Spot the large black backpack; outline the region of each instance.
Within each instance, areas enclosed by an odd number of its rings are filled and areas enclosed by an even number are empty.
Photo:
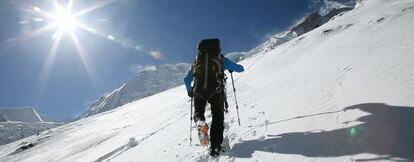
[[[212,90],[216,90],[217,94],[218,92],[224,90],[224,66],[223,64],[219,39],[206,39],[201,41],[198,45],[198,53],[193,64],[192,69],[193,76],[195,77],[196,84],[195,90],[202,90],[212,92]]]

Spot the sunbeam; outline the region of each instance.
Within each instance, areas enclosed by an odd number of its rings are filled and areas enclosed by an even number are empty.
[[[36,94],[34,96],[36,97],[35,101],[39,102],[42,97],[46,86],[47,85],[51,69],[52,69],[54,62],[62,36],[62,32],[57,32],[57,34],[54,40],[54,42],[51,49],[48,54],[47,59],[42,69],[37,82],[36,91],[35,90]]]
[[[121,40],[122,39],[117,38],[110,34],[106,34],[88,26],[87,25],[77,21],[76,26],[79,28],[96,35],[109,40],[125,47],[136,50],[137,51],[141,52],[144,50],[138,45],[136,45],[130,42]],[[148,55],[152,56],[149,52]],[[158,58],[154,57],[152,57],[156,59]]]
[[[71,12],[74,2],[74,0],[69,0],[67,10],[69,12]]]
[[[49,25],[42,27],[31,32],[25,34],[18,37],[12,38],[8,40],[13,40],[18,42],[23,41],[25,41],[33,38],[34,37],[44,33],[57,26],[55,25],[57,24],[49,24]]]
[[[114,2],[116,0],[104,0],[99,3],[86,8],[87,9],[84,9],[80,11],[75,13],[74,16],[75,17],[76,17],[86,14],[90,12],[101,8],[110,4]]]
[[[84,50],[76,36],[72,31],[70,34],[70,38],[71,37],[73,44],[74,42],[75,47],[80,58],[89,77],[91,81],[93,86],[94,86],[95,90],[97,90],[98,83],[96,77],[95,72],[93,68],[93,66],[91,66],[89,58],[87,54]]]
[[[41,14],[39,15],[49,19],[53,19],[55,16],[54,14],[44,11],[44,10],[37,6],[30,6],[32,7],[28,7],[30,8],[35,12]]]

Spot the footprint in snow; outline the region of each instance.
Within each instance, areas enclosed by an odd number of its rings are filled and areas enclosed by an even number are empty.
[[[402,9],[401,13],[402,12],[406,12],[406,11],[414,9],[414,7],[413,6],[406,8]]]
[[[343,69],[344,72],[348,72],[348,71],[352,70],[352,66],[350,65],[344,68]]]
[[[369,24],[377,24],[381,23],[386,19],[383,17],[381,18],[380,18],[376,20],[372,20],[367,23]]]
[[[333,29],[326,29],[328,30],[324,30],[323,33],[324,35],[328,35],[333,32]]]
[[[251,134],[252,136],[256,136],[256,131],[252,131]]]
[[[386,19],[383,17],[377,20],[376,21],[377,24],[382,22]]]
[[[339,32],[348,28],[354,25],[355,24],[350,23],[352,24],[340,25],[336,27],[324,30],[323,33],[324,35],[328,35]]]
[[[31,148],[35,146],[35,145],[34,143],[30,143],[24,142],[20,144],[23,146],[21,146],[17,149],[8,155],[12,155],[17,154]]]
[[[109,152],[98,158],[95,162],[108,161],[109,161],[114,158],[120,155],[124,152],[138,145],[138,141],[133,137],[131,137],[128,142],[128,143],[119,147],[115,149],[110,152]]]
[[[248,119],[253,121],[258,119],[256,118],[258,117],[249,117]]]

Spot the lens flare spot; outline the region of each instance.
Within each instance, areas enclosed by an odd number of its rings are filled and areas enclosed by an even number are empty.
[[[34,19],[33,17],[33,21],[38,22],[43,22],[44,20],[44,19],[39,17],[35,17]]]
[[[110,40],[115,40],[115,37],[111,35],[109,35],[106,37]]]
[[[19,21],[19,24],[22,25],[26,25],[30,23],[30,22],[26,20]]]
[[[358,131],[356,127],[352,127],[349,131],[351,137],[355,137],[357,135]]]
[[[38,12],[42,12],[42,9],[36,6],[34,6],[33,9],[33,11]]]
[[[151,51],[150,54],[154,59],[162,59],[162,53],[160,51],[156,50],[155,51]]]

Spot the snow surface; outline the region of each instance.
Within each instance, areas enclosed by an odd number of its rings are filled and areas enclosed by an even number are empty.
[[[21,108],[11,107],[6,108],[0,108],[0,145],[6,144],[38,133],[58,126],[62,125],[62,123],[50,122],[46,122],[49,120],[44,120],[38,112],[32,107],[25,107]]]
[[[241,127],[237,125],[237,118],[232,91],[229,91],[230,114],[226,114],[226,138],[230,147],[228,151],[216,159],[210,158],[206,149],[198,145],[196,141],[189,145],[190,103],[183,85],[124,105],[119,108],[92,116],[0,147],[0,161],[188,161],[370,161],[394,161],[399,160],[414,161],[414,91],[414,30],[414,0],[369,0],[359,7],[342,15],[314,30],[279,46],[272,50],[256,55],[240,62],[246,67],[246,72],[234,75],[240,109]],[[192,136],[194,140],[196,135],[194,130]]]
[[[34,135],[46,130],[62,125],[64,123],[50,122],[46,122],[30,123],[22,122],[11,121],[7,122],[0,122],[0,145],[2,145],[16,141],[20,139]]]

